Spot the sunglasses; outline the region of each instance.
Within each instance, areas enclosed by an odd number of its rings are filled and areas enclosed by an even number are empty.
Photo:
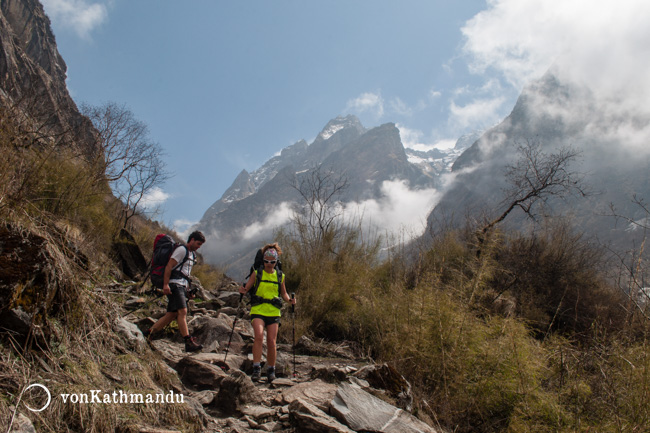
[[[274,264],[276,263],[276,260],[267,260],[265,259],[264,261],[265,263]]]

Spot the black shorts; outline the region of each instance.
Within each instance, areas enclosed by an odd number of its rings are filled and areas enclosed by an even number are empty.
[[[250,315],[251,323],[254,319],[258,318],[263,320],[264,322],[264,326],[267,327],[271,325],[277,323],[280,327],[281,325],[280,321],[281,317],[279,316],[265,316],[257,314]]]
[[[171,294],[166,296],[168,299],[167,312],[175,312],[181,309],[187,308],[187,299],[186,290],[185,286],[181,286],[176,284],[171,283],[169,286],[171,290]]]

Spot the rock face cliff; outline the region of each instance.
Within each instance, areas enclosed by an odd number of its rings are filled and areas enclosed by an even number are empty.
[[[63,133],[72,134],[69,142],[92,149],[94,131],[90,122],[80,114],[65,85],[67,66],[57,49],[54,35],[51,29],[50,22],[38,0],[0,0],[0,106],[16,108],[27,114],[38,126],[40,130],[53,135]]]

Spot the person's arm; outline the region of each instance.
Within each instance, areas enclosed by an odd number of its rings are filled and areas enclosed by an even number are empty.
[[[245,286],[241,286],[239,290],[240,294],[246,294],[253,286],[255,282],[256,278],[256,272],[252,272]]]
[[[163,292],[166,296],[171,294],[171,290],[169,286],[169,282],[171,277],[172,270],[175,268],[178,263],[175,259],[171,258],[170,259],[165,269],[164,273],[164,277]]]
[[[280,285],[280,292],[281,296],[285,301],[290,303],[293,305],[297,304],[296,303],[296,299],[294,298],[290,298],[288,294],[287,293],[284,278]]]

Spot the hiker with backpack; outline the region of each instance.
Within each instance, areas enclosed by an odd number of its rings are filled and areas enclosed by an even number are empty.
[[[261,251],[263,261],[262,265],[252,271],[245,286],[240,287],[240,294],[251,293],[251,308],[250,315],[254,332],[253,359],[253,372],[251,377],[252,381],[259,381],[261,374],[261,364],[264,332],[266,328],[267,358],[266,356],[267,379],[270,384],[275,378],[275,367],[277,356],[276,340],[280,323],[282,300],[295,305],[297,300],[288,296],[284,280],[284,275],[278,265],[281,252],[280,246],[276,243],[265,245]]]
[[[185,341],[185,352],[192,352],[202,349],[202,345],[198,344],[189,333],[187,322],[187,300],[193,298],[188,292],[191,288],[191,280],[190,276],[192,268],[196,261],[196,251],[204,244],[205,238],[201,232],[195,231],[189,235],[186,245],[173,244],[169,247],[171,254],[162,274],[162,286],[163,294],[167,295],[168,300],[167,313],[162,317],[143,335],[150,340],[154,334],[162,330],[174,320],[177,321],[179,330]],[[152,282],[155,286],[154,274],[152,270]]]

